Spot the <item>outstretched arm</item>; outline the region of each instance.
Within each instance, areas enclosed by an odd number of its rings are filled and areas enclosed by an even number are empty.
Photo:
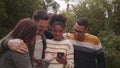
[[[9,46],[8,48],[7,43],[10,38],[11,31],[10,33],[0,40],[0,51],[3,52],[1,51],[9,50]]]
[[[3,51],[9,50],[9,49],[17,52],[24,53],[28,52],[28,50],[27,45],[22,41],[24,40],[18,39],[11,39],[10,37],[11,31],[9,34],[0,40],[0,49],[1,53]]]

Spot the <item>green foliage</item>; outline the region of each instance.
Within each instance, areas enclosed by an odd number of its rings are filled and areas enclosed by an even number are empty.
[[[0,29],[1,27],[0,32],[0,38],[1,38],[6,35],[9,31],[11,31],[18,21],[23,18],[28,17],[32,17],[33,12],[37,10],[46,10],[47,12],[48,8],[48,7],[52,7],[52,8],[55,12],[56,14],[59,7],[59,5],[56,1],[52,0],[0,0],[0,10],[1,8],[0,13]]]
[[[113,10],[109,17],[110,19],[111,17],[111,23],[113,30],[115,33],[115,34],[120,35],[120,28],[119,30],[120,24],[120,0],[113,0],[112,4],[113,6]]]
[[[0,0],[0,27],[2,25],[1,22],[3,22],[7,17],[7,15],[5,11],[6,9],[5,10],[5,5],[3,0]]]
[[[105,25],[106,21],[105,23],[106,17],[104,16],[106,16],[104,7],[105,8],[107,8],[103,6],[106,4],[106,1],[100,0],[95,1],[97,0],[86,0],[84,1],[80,4],[79,4],[75,7],[73,7],[73,10],[76,17],[77,15],[77,18],[82,17],[87,17],[90,23],[90,26],[89,31],[93,34],[97,35],[98,34],[100,30],[104,30],[105,29]],[[99,25],[99,27],[95,27],[98,26]]]
[[[75,19],[77,18],[78,19],[80,17],[87,17],[90,23],[90,25],[89,29],[90,33],[94,34],[95,35],[96,35],[100,32],[98,31],[105,30],[111,30],[115,32],[115,34],[119,35],[120,31],[119,27],[120,23],[119,21],[120,19],[120,1],[118,0],[109,1],[107,0],[84,0],[83,2],[79,2],[81,3],[77,5],[76,6],[72,5],[72,9],[70,9],[72,14]],[[66,11],[66,13],[68,12],[70,11]],[[70,14],[69,16],[71,16]]]
[[[120,54],[116,55],[118,54],[106,54],[107,67],[108,68],[120,68],[120,63],[119,58],[120,60]]]
[[[69,11],[62,13],[66,15],[67,19],[66,26],[66,30],[67,28],[66,32],[72,32],[72,28],[76,21],[76,19],[72,11],[73,10],[67,10]]]
[[[7,30],[9,29],[7,28],[2,27],[1,29],[0,27],[0,37],[3,37],[11,31],[11,29]]]
[[[72,8],[67,11],[64,11],[64,12],[68,18],[67,25],[67,31],[71,32],[76,19],[78,19],[80,17],[87,17],[90,23],[89,32],[93,34],[98,36],[100,39],[102,43],[103,47],[105,51],[105,53],[107,64],[107,68],[120,68],[120,40],[120,28],[119,30],[120,24],[120,0],[84,0],[84,1],[79,3],[79,4],[75,6],[73,4]]]
[[[12,30],[12,29],[20,19],[27,17],[32,17],[33,12],[40,9],[41,9],[42,11],[43,7],[41,4],[40,0],[0,0],[0,10],[1,8],[0,13],[0,20],[1,18],[0,23],[0,29],[1,27],[0,32],[0,38],[1,38],[6,35],[6,34]]]
[[[120,36],[117,36],[113,33],[115,32],[109,31],[103,30],[105,31],[100,31],[100,33],[98,35],[103,45],[103,47],[105,51],[106,58],[107,64],[107,68],[120,68],[120,64],[119,66],[120,62],[120,59],[119,61],[120,57]]]
[[[98,35],[101,40],[102,44],[105,44],[103,46],[106,51],[106,53],[109,53],[107,54],[112,53],[118,54],[120,51],[120,46],[119,48],[120,42],[119,43],[120,39],[120,36],[117,36],[113,33],[115,32],[105,30],[104,31],[100,31],[100,33]]]

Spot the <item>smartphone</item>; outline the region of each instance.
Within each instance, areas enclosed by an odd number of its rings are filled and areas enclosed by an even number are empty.
[[[57,56],[60,58],[64,57],[64,52],[57,52]]]

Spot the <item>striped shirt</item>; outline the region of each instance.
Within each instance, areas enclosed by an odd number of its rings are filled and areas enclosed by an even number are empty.
[[[74,57],[75,61],[74,59],[75,63],[75,68],[96,68],[98,65],[98,68],[105,68],[105,61],[104,54],[100,40],[99,41],[98,37],[95,36],[87,33],[85,34],[84,39],[80,40],[82,39],[78,40],[76,40],[73,34],[69,33],[68,33],[64,34],[64,36],[65,38],[70,40],[72,43],[74,47]],[[96,61],[97,59],[97,63]]]
[[[64,53],[64,57],[65,55],[67,60],[67,65],[64,65],[57,62],[56,59],[53,59],[50,63],[49,67],[47,68],[65,68],[63,67],[68,68],[73,68],[74,66],[74,55],[73,57],[74,53],[73,47],[72,43],[68,40],[57,41],[53,40],[47,40],[47,44],[46,53],[45,51],[46,55],[48,53],[52,53],[56,55],[54,56],[57,56],[57,52],[63,52]]]

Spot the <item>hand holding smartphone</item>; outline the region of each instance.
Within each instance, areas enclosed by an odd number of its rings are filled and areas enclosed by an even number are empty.
[[[58,62],[65,65],[67,64],[67,61],[66,61],[64,52],[57,52],[57,60],[56,58],[57,62]]]
[[[57,52],[57,57],[62,58],[64,57],[64,52]]]

